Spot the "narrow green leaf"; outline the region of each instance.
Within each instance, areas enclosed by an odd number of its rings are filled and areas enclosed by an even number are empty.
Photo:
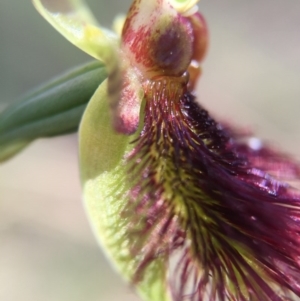
[[[77,130],[82,115],[89,100],[99,85],[106,77],[106,72],[104,64],[94,61],[75,69],[41,87],[29,94],[18,102],[12,105],[0,114],[0,162],[8,159],[17,153],[32,141],[38,138],[55,136],[73,132]]]

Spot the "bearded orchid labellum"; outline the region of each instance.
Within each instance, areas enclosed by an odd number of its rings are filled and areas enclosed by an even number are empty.
[[[199,65],[205,54],[208,42],[207,28],[204,19],[197,9],[195,0],[134,0],[128,13],[120,36],[100,27],[84,3],[79,0],[33,0],[37,9],[52,25],[74,44],[106,65],[108,77],[99,87],[90,101],[82,119],[80,129],[80,165],[85,205],[95,233],[109,257],[127,281],[135,285],[140,295],[146,300],[161,301],[165,300],[254,301],[276,301],[293,300],[300,296],[300,192],[287,183],[300,179],[300,167],[287,157],[261,145],[253,146],[253,139],[215,122],[197,102],[192,92],[201,69]]]

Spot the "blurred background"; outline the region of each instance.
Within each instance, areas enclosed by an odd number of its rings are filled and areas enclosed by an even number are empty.
[[[127,287],[114,272],[98,247],[91,232],[82,207],[77,161],[77,139],[76,134],[58,138],[36,141],[22,153],[10,161],[0,166],[0,300],[11,301],[53,300],[58,301],[99,301],[138,301],[132,290]],[[216,116],[244,126],[250,126],[261,137],[300,159],[300,102],[300,35],[300,1],[260,0],[201,0],[200,7],[208,22],[210,31],[210,49],[203,67],[203,74],[198,87],[199,100]],[[76,65],[88,61],[89,57],[67,42],[42,19],[34,9],[30,1],[0,0],[0,110],[29,90]],[[115,14],[128,10],[131,0],[90,0],[89,3],[102,24],[109,27]]]

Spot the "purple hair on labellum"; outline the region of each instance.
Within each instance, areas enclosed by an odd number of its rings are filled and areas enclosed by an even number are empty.
[[[257,138],[249,137],[215,121],[197,102],[192,92],[195,78],[189,78],[190,67],[187,63],[198,57],[192,51],[202,49],[198,61],[202,61],[207,45],[207,29],[202,16],[198,13],[192,16],[178,18],[156,37],[152,39],[151,32],[155,26],[133,26],[138,15],[133,6],[123,32],[124,42],[137,57],[137,64],[143,64],[145,94],[144,125],[138,139],[132,142],[134,146],[133,150],[127,157],[129,180],[132,184],[129,200],[124,216],[131,215],[131,222],[128,231],[132,241],[131,255],[140,259],[133,282],[138,283],[144,276],[145,269],[157,258],[164,258],[169,270],[167,282],[175,301],[187,300],[232,301],[283,301],[300,295],[300,193],[287,182],[300,179],[300,167],[288,157],[264,146]],[[195,33],[202,35],[189,39]],[[166,52],[172,52],[174,56],[168,56]],[[146,52],[151,44],[151,52]]]

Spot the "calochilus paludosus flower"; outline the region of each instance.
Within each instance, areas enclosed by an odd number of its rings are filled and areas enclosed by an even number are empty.
[[[197,78],[201,73],[200,64],[206,52],[208,41],[208,33],[205,21],[198,9],[196,0],[134,0],[123,24],[121,19],[118,23],[119,35],[99,26],[85,3],[79,0],[32,0],[38,11],[62,34],[71,42],[106,65],[107,78],[97,89],[88,104],[81,121],[79,133],[81,175],[85,207],[95,234],[110,260],[126,280],[133,285],[144,300],[153,301],[180,301],[184,300],[203,301],[276,301],[297,300],[300,295],[300,193],[291,183],[300,180],[300,167],[287,156],[276,152],[243,133],[215,121],[199,103],[193,92]]]

